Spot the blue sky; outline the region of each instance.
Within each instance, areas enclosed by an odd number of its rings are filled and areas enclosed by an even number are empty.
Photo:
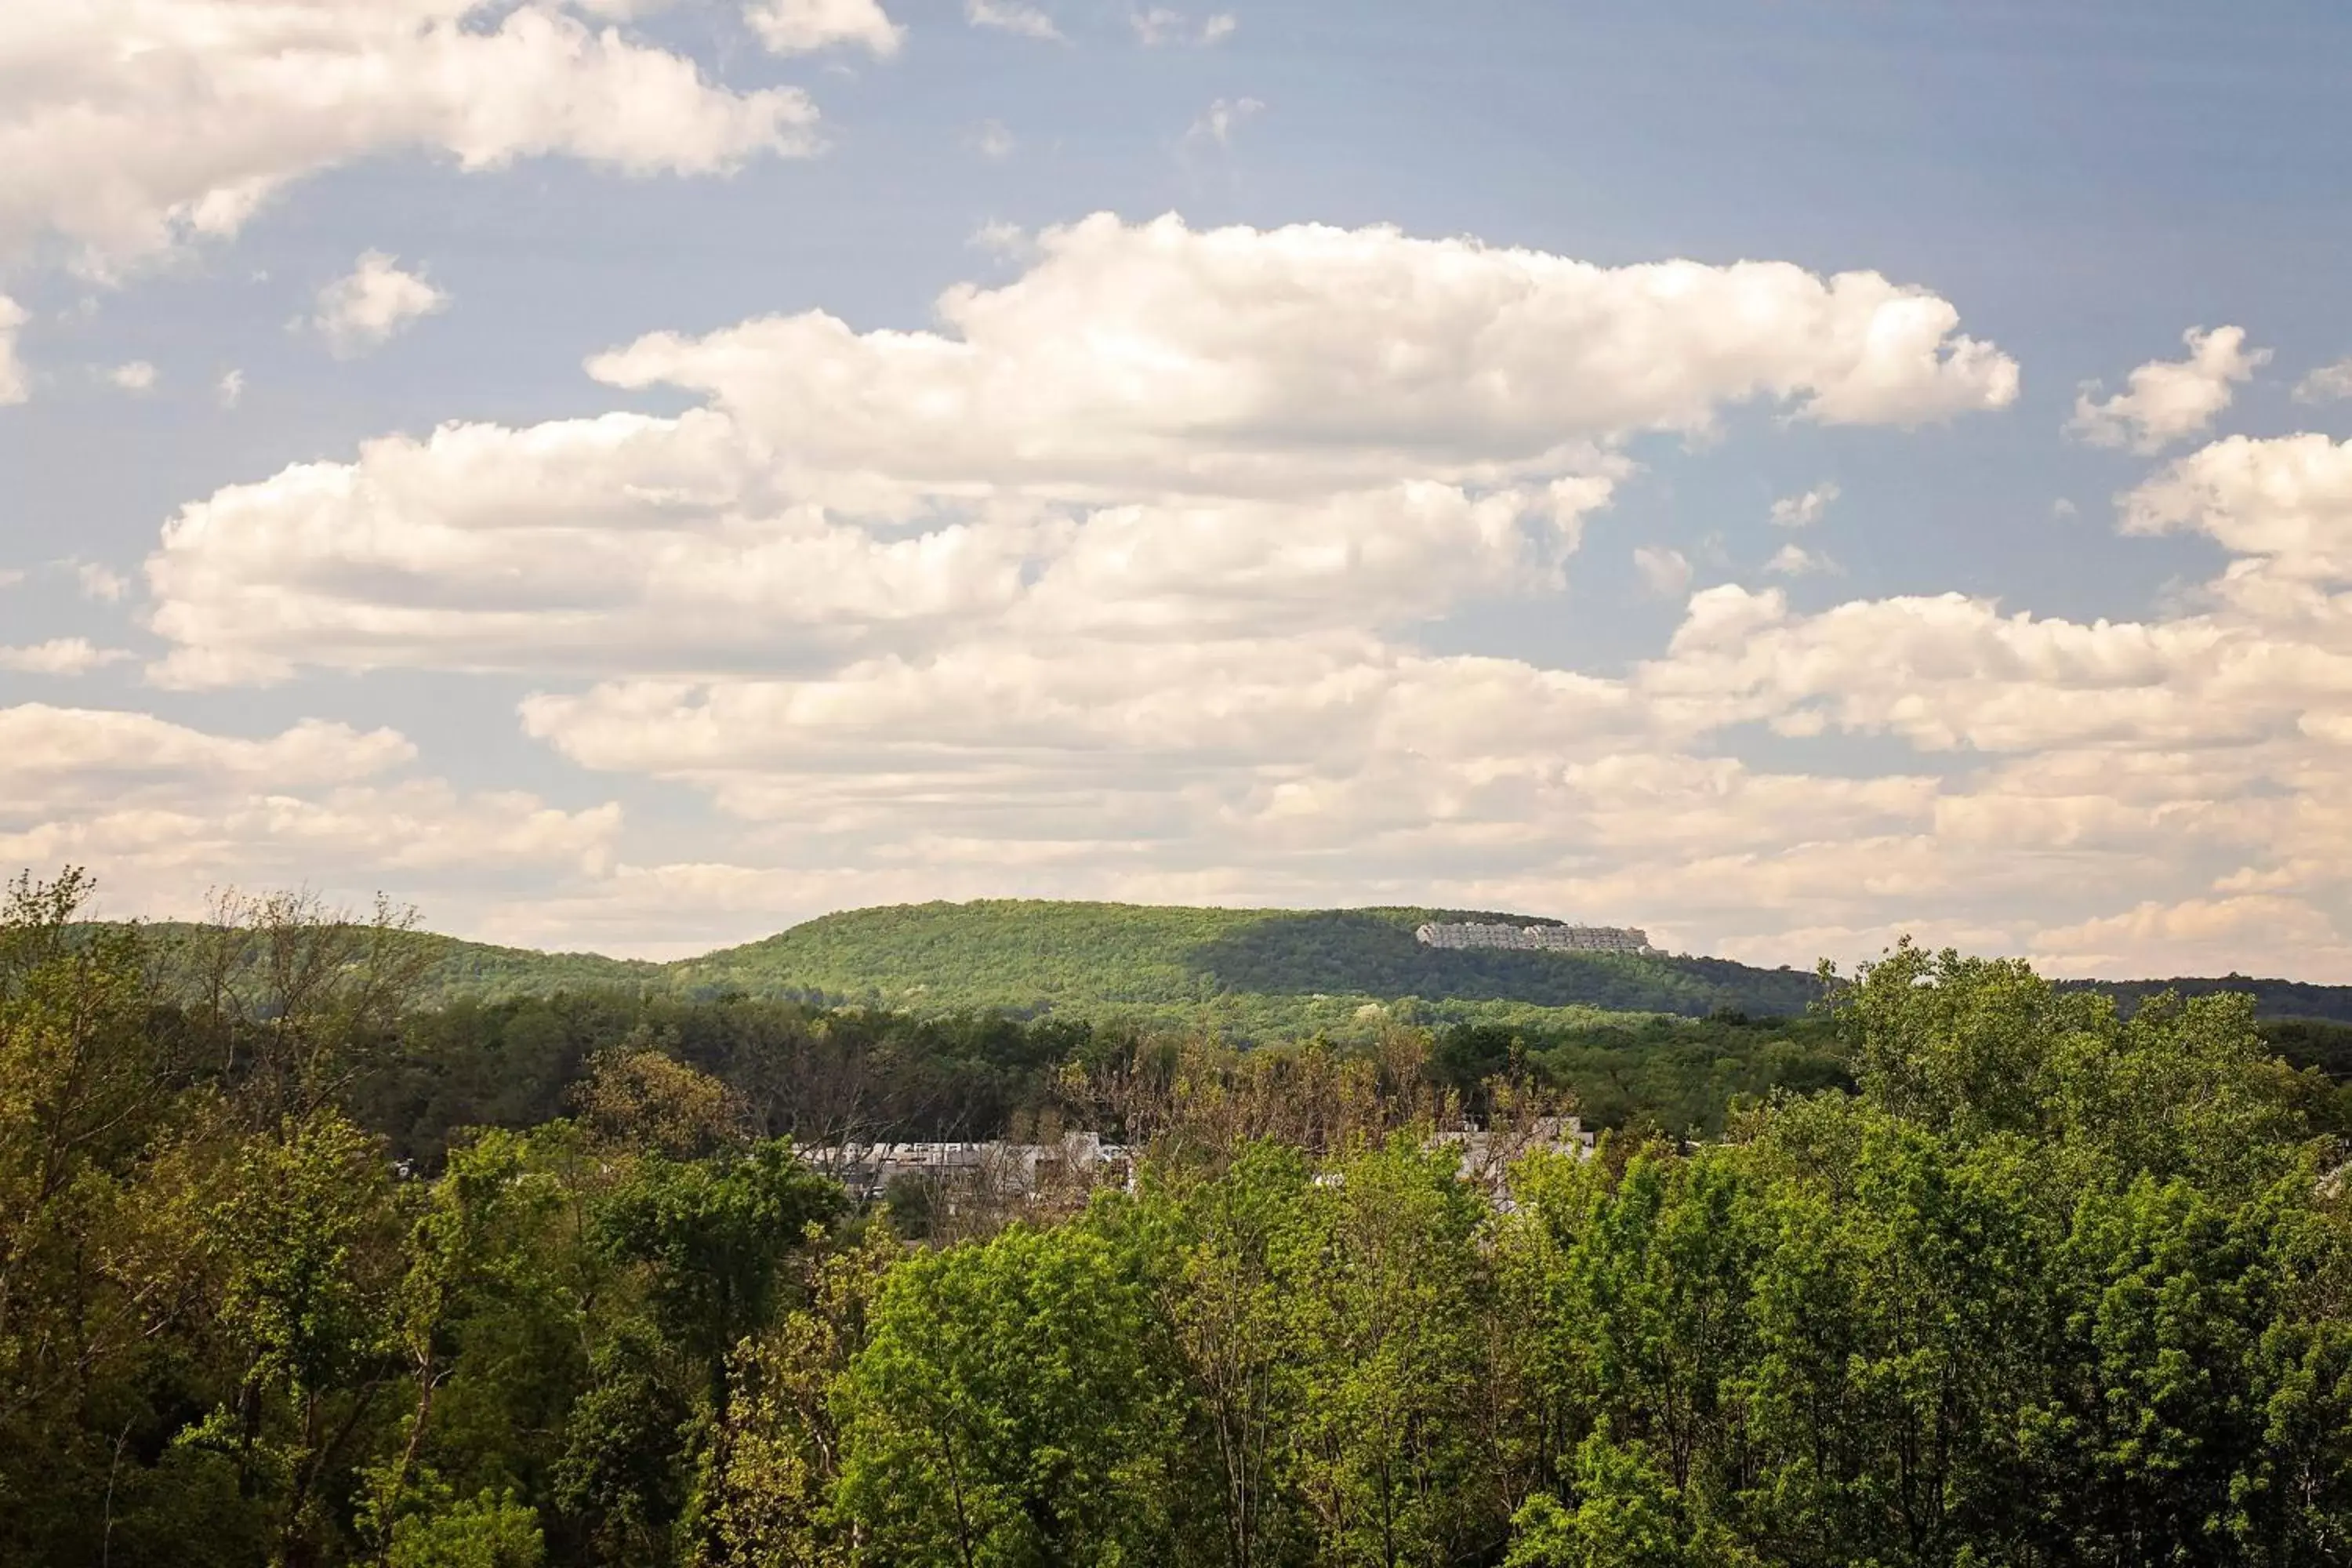
[[[2157,5],[992,3],[304,0],[262,19],[237,0],[36,0],[0,26],[0,860],[92,865],[120,910],[182,913],[225,882],[413,899],[436,927],[500,940],[670,955],[857,903],[1015,893],[1278,903],[1456,902],[1646,925],[1673,946],[1777,963],[1864,957],[1903,930],[2079,973],[2258,970],[2352,979],[2352,303],[2340,9]]]

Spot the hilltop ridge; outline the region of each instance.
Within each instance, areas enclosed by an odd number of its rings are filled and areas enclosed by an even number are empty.
[[[431,980],[436,994],[489,1000],[570,988],[655,989],[690,997],[735,994],[919,1012],[995,1011],[1031,1016],[1048,1013],[1212,1026],[1241,1037],[1360,1026],[1381,1016],[1501,1021],[1528,1013],[1801,1014],[1819,993],[1812,974],[1683,955],[1432,948],[1414,940],[1415,928],[1428,921],[1476,921],[1552,927],[1567,923],[1549,915],[1402,906],[1308,911],[1015,899],[872,907],[827,914],[746,943],[667,963],[489,946],[445,938]]]
[[[1423,921],[1472,921],[1559,926],[1559,918],[1517,912],[1398,906],[1305,910],[1030,900],[986,900],[871,907],[826,914],[749,942],[666,963],[582,953],[547,953],[442,938],[432,983],[437,994],[488,999],[590,988],[652,989],[690,997],[736,994],[929,1013],[1001,1011],[1212,1026],[1242,1037],[1358,1026],[1383,1016],[1504,1023],[1536,1013],[1580,1017],[1618,1013],[1801,1015],[1821,994],[1812,973],[1696,955],[1431,948],[1413,940]],[[2225,989],[2250,991],[2263,1016],[2352,1021],[2352,987],[2236,976],[2070,982],[2113,992],[2127,1008],[2168,986],[2193,995]]]
[[[1415,941],[1415,928],[1427,921],[1563,926],[1559,918],[1505,911],[1390,906],[1311,910],[1024,900],[875,906],[824,915],[745,943],[669,963],[499,946],[430,933],[429,999],[491,1001],[603,989],[703,998],[730,994],[929,1014],[1002,1012],[1213,1027],[1237,1039],[1361,1031],[1382,1021],[1582,1024],[1616,1015],[1796,1016],[1822,994],[1812,973],[1685,954],[1433,947]],[[2190,995],[2231,989],[2252,993],[2261,1016],[2352,1022],[2352,987],[2235,976],[2061,983],[2110,991],[2127,1009],[2167,987]],[[168,941],[187,927],[151,927]]]
[[[1436,1016],[1469,1016],[1522,1008],[1702,1015],[1724,1009],[1773,1015],[1802,1012],[1820,991],[1813,975],[1675,955],[1431,948],[1413,937],[1423,922],[1472,921],[1558,926],[1558,920],[1494,911],[1391,907],[1324,910],[1248,910],[1034,900],[990,900],[873,908],[822,917],[755,942],[671,965],[675,984],[761,993],[777,988],[899,1007],[980,1007],[1022,1012],[1068,1010],[1221,1022],[1252,1034],[1262,1026],[1328,1026],[1408,998]]]

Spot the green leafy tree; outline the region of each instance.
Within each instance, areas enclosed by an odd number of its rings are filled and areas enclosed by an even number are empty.
[[[416,931],[416,912],[379,896],[368,916],[358,918],[304,891],[247,895],[230,889],[215,894],[208,920],[182,929],[160,954],[166,994],[177,1008],[190,1050],[205,1058],[218,1082],[233,1088],[252,1125],[266,1130],[343,1105],[352,1091],[396,1053],[403,1016],[419,995],[433,961],[433,948]]]
[[[844,1201],[840,1187],[798,1161],[788,1140],[759,1143],[742,1153],[684,1162],[652,1154],[600,1200],[593,1214],[594,1243],[608,1259],[636,1271],[651,1321],[667,1340],[704,1371],[706,1390],[723,1406],[726,1359],[738,1342],[772,1320],[790,1253],[803,1241],[811,1226],[838,1214]]]
[[[1167,1321],[1170,1344],[1185,1382],[1201,1453],[1211,1458],[1224,1558],[1237,1568],[1282,1560],[1304,1539],[1307,1524],[1288,1456],[1292,1428],[1304,1391],[1288,1306],[1292,1282],[1283,1271],[1301,1249],[1297,1237],[1313,1190],[1313,1170],[1302,1151],[1260,1140],[1244,1146],[1227,1169],[1212,1174],[1183,1173],[1148,1185],[1138,1206],[1139,1226],[1156,1274],[1154,1294]]]
[[[571,1205],[543,1149],[523,1135],[494,1131],[453,1152],[416,1212],[408,1231],[405,1272],[394,1296],[391,1340],[407,1374],[411,1400],[397,1454],[371,1479],[374,1510],[383,1519],[404,1519],[413,1489],[430,1501],[447,1489],[426,1465],[433,1458],[506,1485],[543,1467],[516,1438],[517,1430],[546,1424],[550,1392],[567,1395],[580,1382],[572,1368],[582,1327],[560,1232]],[[454,1442],[437,1443],[452,1405],[458,1423]],[[482,1441],[485,1421],[493,1430],[489,1443]],[[560,1147],[562,1140],[550,1136],[540,1143]]]
[[[1517,1515],[1506,1568],[1732,1568],[1753,1558],[1715,1531],[1695,1526],[1685,1512],[1682,1495],[1644,1445],[1619,1446],[1596,1434],[1582,1444],[1575,1457],[1571,1506],[1546,1493],[1531,1499]]]
[[[699,1506],[708,1528],[698,1549],[701,1562],[729,1568],[824,1568],[851,1562],[856,1537],[833,1507],[844,1457],[844,1436],[833,1395],[868,1338],[868,1316],[884,1282],[905,1254],[888,1224],[871,1224],[855,1244],[812,1258],[803,1304],[770,1331],[742,1342],[730,1361],[730,1408],[705,1458]]]
[[[1398,1139],[1344,1161],[1311,1194],[1301,1224],[1282,1235],[1276,1266],[1286,1306],[1286,1342],[1295,1356],[1300,1385],[1287,1464],[1292,1480],[1313,1517],[1319,1554],[1331,1561],[1390,1564],[1450,1562],[1500,1527],[1479,1517],[1467,1413],[1477,1387],[1480,1346],[1474,1328],[1486,1308],[1479,1237],[1486,1205],[1480,1192],[1457,1178],[1458,1154]]]
[[[1748,1361],[1754,1272],[1761,1245],[1753,1191],[1733,1162],[1714,1159],[1690,1162],[1645,1153],[1635,1158],[1585,1229],[1574,1263],[1592,1388],[1620,1433],[1647,1441],[1676,1489],[1687,1488],[1708,1455],[1724,1453],[1734,1438],[1739,1410],[1729,1388]]]
[[[212,1107],[179,1091],[168,1050],[150,1031],[144,946],[135,930],[80,925],[94,883],[71,868],[48,884],[19,877],[0,900],[0,1561],[59,1562],[139,1552],[132,1516],[143,1506],[140,1456],[166,1431],[176,1340],[204,1277],[205,1194],[213,1167]]]
[[[545,1559],[544,1542],[534,1510],[509,1496],[485,1492],[471,1500],[436,1499],[434,1505],[405,1513],[393,1528],[383,1560],[384,1568],[541,1568]]]
[[[594,1347],[587,1384],[570,1404],[564,1417],[563,1450],[551,1475],[551,1500],[576,1527],[594,1562],[629,1565],[658,1565],[673,1561],[675,1530],[688,1503],[688,1450],[696,1427],[694,1405],[666,1370],[661,1345],[643,1322],[628,1321]]]
[[[394,1302],[402,1274],[401,1225],[387,1165],[376,1141],[331,1110],[246,1139],[230,1191],[210,1214],[210,1242],[222,1280],[216,1321],[240,1368],[235,1395],[181,1441],[231,1458],[243,1488],[269,1497],[278,1535],[278,1560],[291,1564],[325,1561],[337,1550],[348,1525],[349,1481],[389,1403],[380,1397],[396,1371]]]
[[[2239,1185],[2257,1184],[2274,1175],[2305,1133],[2295,1076],[2264,1047],[2245,996],[2151,997],[2126,1020],[2105,994],[2059,988],[2019,961],[1969,959],[1950,951],[1931,954],[1906,942],[1840,994],[1834,1016],[1858,1067],[1864,1094],[1890,1113],[1970,1142],[2002,1132],[2050,1142],[2076,1162],[2097,1161],[2113,1175],[2185,1173]]]
[[[1150,1346],[1152,1323],[1141,1284],[1111,1243],[1085,1225],[1039,1232],[1018,1225],[989,1240],[909,1260],[891,1276],[873,1313],[871,1336],[843,1382],[845,1450],[837,1503],[876,1561],[964,1568],[1162,1563],[1171,1558],[1168,1512],[1175,1393]]]

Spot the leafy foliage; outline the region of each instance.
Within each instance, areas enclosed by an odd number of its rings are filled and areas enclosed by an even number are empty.
[[[2325,1033],[2261,1033],[2239,996],[2116,1002],[2001,963],[1898,947],[1811,1020],[1460,1021],[1253,1050],[1072,1020],[836,1012],[803,1001],[618,996],[414,1006],[425,978],[399,915],[354,923],[299,900],[241,902],[202,942],[76,926],[83,881],[16,885],[0,924],[0,1562],[444,1568],[1176,1564],[1629,1568],[2202,1564],[2318,1568],[2352,1560],[2352,1194],[2337,1087],[2271,1054]],[[851,1202],[789,1140],[857,1135],[919,1118],[1107,1131],[1141,1146],[1132,1183],[940,1191],[924,1241]],[[1624,1125],[1591,1153],[1527,1142],[1577,1079],[1624,1096]],[[1665,1136],[1669,1116],[1719,1136]]]
[[[895,1270],[874,1310],[870,1337],[839,1385],[845,1448],[836,1502],[880,1560],[999,1564],[1139,1563],[1159,1560],[1159,1544],[1171,1539],[1170,1484],[1183,1458],[1171,1441],[1180,1391],[1152,1341],[1151,1303],[1134,1271],[1103,1236],[1086,1226],[1038,1231],[1017,1226],[985,1245],[915,1257]]]

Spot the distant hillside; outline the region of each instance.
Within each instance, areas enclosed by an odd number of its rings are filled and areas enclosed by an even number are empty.
[[[428,994],[436,999],[466,998],[485,1001],[593,990],[667,988],[670,984],[664,965],[646,961],[616,959],[593,953],[551,952],[473,942],[432,933],[419,933],[434,953],[426,980]],[[149,942],[166,954],[203,929],[183,922],[157,921],[142,927]]]
[[[821,917],[755,942],[667,964],[491,946],[435,936],[434,995],[484,1000],[611,989],[698,997],[733,994],[930,1014],[990,1011],[1204,1026],[1244,1039],[1313,1032],[1361,1033],[1385,1019],[1578,1026],[1622,1014],[1801,1016],[1820,994],[1812,973],[1707,958],[1424,947],[1412,934],[1422,921],[1475,920],[1526,924],[1559,923],[1533,915],[1412,908],[1301,911],[1021,900],[877,907]],[[2260,1016],[2352,1024],[2352,987],[2234,977],[2066,984],[2111,990],[2127,1009],[2168,986],[2191,995],[2229,989],[2252,992]],[[182,928],[152,927],[168,942]]]
[[[487,1000],[598,989],[667,988],[670,983],[666,965],[646,961],[616,959],[594,953],[549,952],[483,944],[433,934],[427,939],[439,950],[431,974],[436,990]]]
[[[2186,997],[2229,992],[2252,994],[2258,1016],[2275,1019],[2310,1019],[2352,1024],[2352,986],[2321,984],[2277,979],[2252,978],[2235,974],[2220,977],[2184,977],[2162,980],[2127,981],[2075,981],[2062,983],[2069,989],[2097,989],[2115,994],[2126,1012],[2135,1008],[2147,998],[2169,990]]]
[[[1339,1026],[1410,997],[1423,1016],[1497,1018],[1528,1009],[1705,1015],[1727,1009],[1758,1015],[1801,1013],[1819,992],[1812,975],[1699,958],[1428,948],[1414,941],[1413,928],[1428,920],[1486,919],[1545,924],[1535,917],[1423,909],[1290,911],[1009,900],[870,909],[816,919],[763,941],[671,965],[672,981],[692,991],[736,990],[916,1008],[1105,1013],[1219,1024],[1242,1034]]]

